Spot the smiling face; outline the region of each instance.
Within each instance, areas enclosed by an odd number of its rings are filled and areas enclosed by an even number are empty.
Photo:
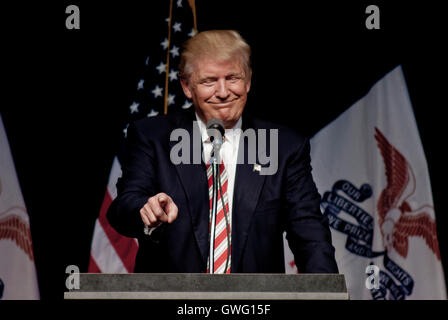
[[[206,123],[212,118],[217,118],[223,121],[225,127],[230,128],[234,126],[240,117],[244,109],[247,99],[247,95],[250,89],[250,74],[246,74],[243,69],[240,59],[223,60],[217,60],[210,57],[200,57],[193,64],[193,72],[189,78],[185,80],[181,80],[182,87],[185,94],[189,99],[192,99],[196,111],[203,122]]]

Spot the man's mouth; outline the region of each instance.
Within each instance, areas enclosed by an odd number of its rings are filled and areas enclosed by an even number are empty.
[[[209,103],[216,107],[227,107],[233,103],[233,102],[237,100],[237,98],[227,101],[213,102],[211,102]]]

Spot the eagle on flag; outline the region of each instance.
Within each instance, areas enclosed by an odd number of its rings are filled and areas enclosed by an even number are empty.
[[[377,205],[379,216],[379,223],[385,247],[389,251],[393,248],[401,257],[406,258],[408,253],[408,238],[411,236],[420,237],[424,239],[427,245],[433,252],[439,260],[441,259],[437,237],[435,220],[430,217],[426,210],[433,210],[433,207],[429,205],[424,205],[416,209],[412,208],[408,201],[414,194],[416,189],[416,180],[412,169],[405,157],[391,144],[380,130],[375,127],[375,139],[384,161],[387,184],[386,188],[381,193]]]

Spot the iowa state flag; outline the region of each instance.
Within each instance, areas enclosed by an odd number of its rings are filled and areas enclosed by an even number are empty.
[[[3,123],[0,114],[0,299],[26,300],[31,299],[39,299],[39,295],[31,236],[29,224],[29,219],[20,188]]]
[[[322,198],[321,204],[322,212],[328,217],[340,273],[345,274],[348,289],[351,299],[446,299],[446,290],[437,237],[435,216],[428,168],[401,67],[399,65],[376,83],[366,95],[313,137],[311,141],[311,151],[313,175]],[[371,270],[366,273],[366,267],[374,265]]]

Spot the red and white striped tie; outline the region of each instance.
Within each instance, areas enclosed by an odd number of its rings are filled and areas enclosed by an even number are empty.
[[[228,183],[227,176],[227,172],[223,162],[219,166],[223,198],[227,217],[227,223],[224,213],[221,197],[221,192],[218,191],[218,198],[217,215],[215,221],[215,226],[216,226],[214,239],[214,264],[213,273],[230,273],[231,261],[231,236],[231,216],[229,213],[229,208],[227,190]],[[212,219],[213,184],[212,165],[206,164],[207,172],[209,191],[210,206],[209,225],[209,234],[212,227],[211,223]],[[207,259],[207,273],[210,273],[209,264],[209,259]]]

